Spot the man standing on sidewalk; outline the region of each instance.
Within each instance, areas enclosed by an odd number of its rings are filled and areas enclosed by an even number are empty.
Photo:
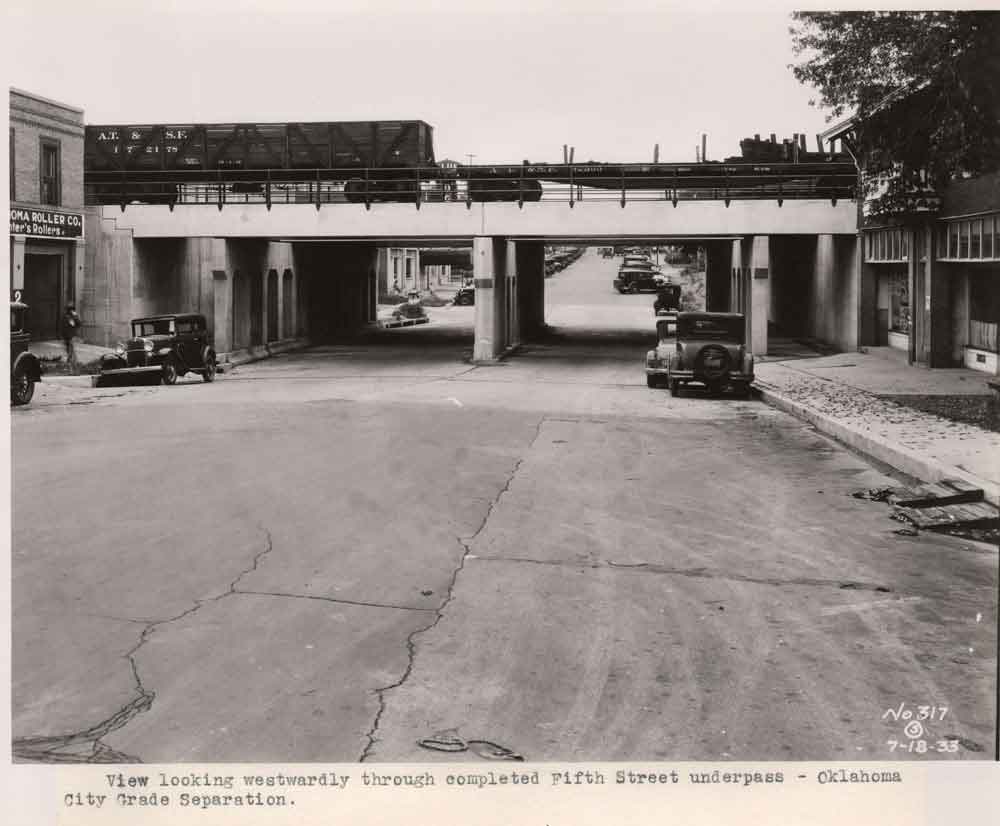
[[[74,339],[78,333],[81,323],[80,317],[75,310],[74,303],[68,303],[61,322],[61,334],[66,348],[67,360],[71,373],[75,375],[78,371],[78,365],[75,352]]]

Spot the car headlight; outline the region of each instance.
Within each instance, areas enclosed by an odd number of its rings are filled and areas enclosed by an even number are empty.
[[[144,342],[144,350],[147,352],[152,352],[154,348],[154,343],[148,340]]]
[[[126,348],[124,343],[118,342],[114,348],[114,352],[116,355],[125,356],[126,354]]]

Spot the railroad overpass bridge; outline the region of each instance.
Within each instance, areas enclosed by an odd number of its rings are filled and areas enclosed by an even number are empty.
[[[214,181],[155,178],[147,173],[116,188],[104,180],[88,208],[88,272],[94,274],[82,290],[85,305],[105,308],[105,317],[84,332],[120,336],[129,317],[172,310],[201,311],[211,318],[219,353],[305,336],[321,337],[374,319],[376,307],[375,259],[379,246],[472,246],[477,303],[474,357],[490,361],[544,326],[544,244],[674,243],[697,240],[708,251],[707,298],[709,308],[746,313],[753,352],[766,352],[768,322],[793,321],[800,332],[849,350],[857,345],[857,203],[853,199],[853,170],[835,163],[733,167],[705,164],[646,167],[530,167],[548,176],[539,190],[526,191],[523,167],[480,168],[449,190],[417,176],[406,191],[376,183],[350,192],[337,180],[237,181],[230,172]],[[115,272],[112,283],[102,287],[95,276]]]

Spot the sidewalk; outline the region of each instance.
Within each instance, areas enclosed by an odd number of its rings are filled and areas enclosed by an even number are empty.
[[[961,478],[983,489],[987,501],[1000,505],[1000,434],[898,405],[879,397],[886,395],[943,396],[988,396],[987,374],[961,368],[932,370],[907,364],[905,354],[888,348],[871,348],[866,354],[861,352],[812,357],[800,347],[777,346],[778,355],[762,358],[756,365],[756,384],[764,401],[811,422],[820,430],[853,448],[922,481],[935,482],[945,478]]]
[[[73,386],[90,387],[92,375],[86,372],[86,365],[96,363],[105,353],[112,353],[111,349],[78,341],[75,344],[75,351],[80,370],[78,374],[72,374],[66,361],[66,351],[63,342],[59,340],[46,340],[42,341],[32,341],[29,345],[29,351],[38,357],[42,365],[42,382]]]

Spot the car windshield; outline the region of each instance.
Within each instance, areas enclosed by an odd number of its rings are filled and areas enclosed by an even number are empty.
[[[718,339],[741,343],[744,341],[744,321],[742,317],[733,318],[727,317],[697,317],[678,320],[678,336],[686,338],[707,338]]]
[[[132,323],[134,337],[141,337],[155,335],[166,335],[173,332],[173,319],[158,319],[154,320],[138,321]]]

